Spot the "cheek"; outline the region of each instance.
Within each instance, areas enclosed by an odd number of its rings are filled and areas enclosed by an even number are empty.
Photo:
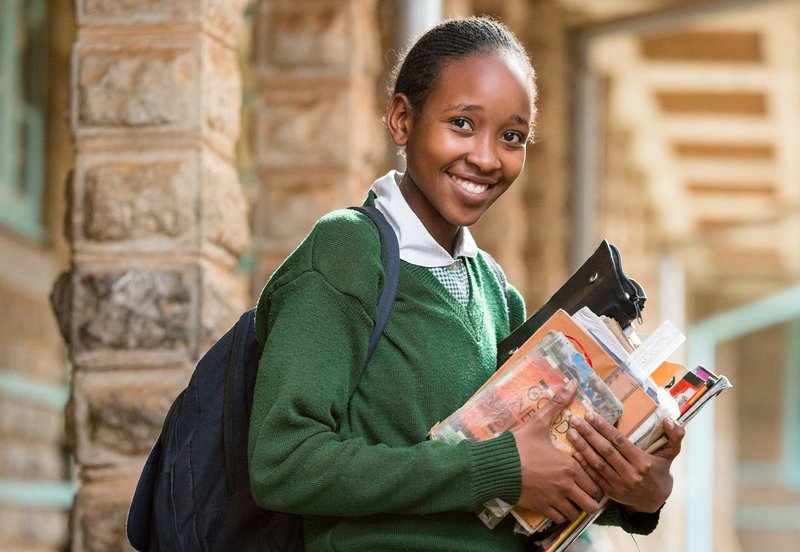
[[[503,170],[505,179],[512,182],[520,175],[524,166],[526,157],[526,151],[524,150],[508,152],[503,161]]]

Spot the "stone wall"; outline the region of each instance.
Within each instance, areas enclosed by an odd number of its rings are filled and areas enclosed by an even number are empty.
[[[378,176],[385,149],[385,139],[375,95],[375,83],[382,71],[376,0],[260,0],[255,40],[256,99],[254,149],[260,185],[254,209],[254,247],[258,261],[253,277],[253,288],[256,293],[281,261],[291,252],[320,216],[331,210],[361,203],[371,182]]]
[[[175,0],[144,4],[80,0],[75,3],[78,29],[71,60],[71,122],[76,151],[73,175],[69,183],[67,229],[71,252],[71,270],[60,278],[54,292],[54,304],[74,368],[68,416],[68,439],[74,455],[80,484],[72,514],[71,548],[76,551],[126,550],[123,521],[144,458],[159,432],[166,409],[183,386],[199,354],[234,321],[247,304],[247,285],[233,270],[249,240],[248,209],[235,166],[235,147],[240,131],[241,81],[236,48],[243,23],[244,0]]]

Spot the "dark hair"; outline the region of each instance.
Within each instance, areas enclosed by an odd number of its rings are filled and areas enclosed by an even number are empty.
[[[431,91],[437,84],[443,68],[450,61],[488,52],[496,52],[507,53],[516,59],[527,73],[531,94],[531,108],[532,122],[535,117],[535,72],[525,49],[516,37],[504,24],[487,17],[468,17],[445,20],[425,33],[402,55],[392,72],[387,90],[391,96],[402,92],[408,99],[414,111],[414,116],[418,117]]]

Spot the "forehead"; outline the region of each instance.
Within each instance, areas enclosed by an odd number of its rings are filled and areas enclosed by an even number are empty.
[[[533,82],[526,67],[512,55],[500,52],[488,52],[466,57],[450,60],[442,67],[436,86],[432,89],[427,103],[451,103],[460,104],[467,103],[497,108],[502,107],[519,113],[526,118],[530,117]]]

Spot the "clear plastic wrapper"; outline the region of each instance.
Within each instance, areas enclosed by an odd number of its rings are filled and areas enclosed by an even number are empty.
[[[594,411],[613,424],[622,413],[622,405],[601,378],[597,376],[568,338],[559,332],[551,332],[533,349],[514,363],[507,365],[460,408],[445,420],[432,428],[430,434],[432,439],[454,442],[464,439],[479,441],[493,438],[525,421],[540,408],[550,401],[553,395],[571,379],[577,381],[578,389],[575,399],[565,408],[552,425],[551,434],[554,446],[568,455],[575,451],[566,436],[572,416],[584,417],[587,411]],[[478,514],[487,526],[493,527],[514,508],[500,499],[487,502]],[[547,518],[539,513],[514,509],[515,516],[526,532],[533,532],[547,523]]]

